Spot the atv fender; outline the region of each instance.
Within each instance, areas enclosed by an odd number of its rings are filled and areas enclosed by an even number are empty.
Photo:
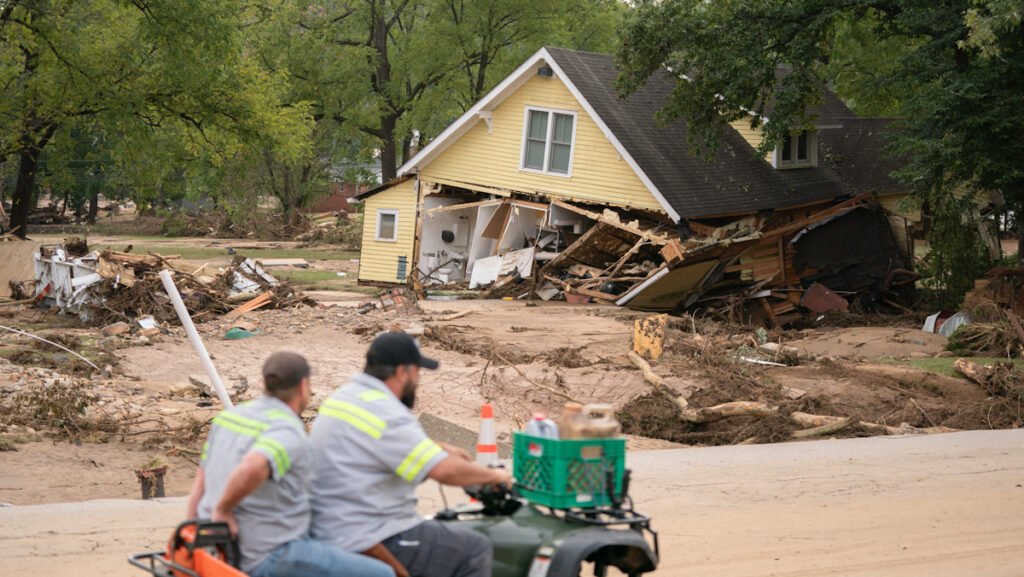
[[[578,530],[566,537],[557,547],[545,577],[578,577],[582,562],[591,561],[601,565],[618,567],[623,573],[633,576],[652,571],[657,567],[658,559],[641,533],[631,530],[612,530],[595,527]]]

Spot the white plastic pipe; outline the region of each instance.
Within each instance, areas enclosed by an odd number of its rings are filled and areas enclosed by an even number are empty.
[[[165,269],[160,271],[159,275],[184,328],[190,339],[215,389],[223,407],[229,408],[233,406],[229,396],[198,333],[174,283],[169,270]]]

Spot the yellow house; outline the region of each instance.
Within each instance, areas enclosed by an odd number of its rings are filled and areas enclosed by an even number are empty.
[[[622,232],[613,246],[592,246],[591,253],[613,262],[635,246],[654,255],[671,236],[686,238],[695,230],[712,230],[726,221],[776,212],[784,208],[821,206],[865,192],[875,186],[862,180],[863,170],[848,178],[828,162],[829,142],[842,133],[844,120],[856,116],[830,92],[813,112],[818,118],[816,130],[792,137],[766,157],[756,153],[758,135],[740,122],[723,130],[721,149],[713,162],[703,160],[690,153],[685,122],[660,125],[655,117],[673,87],[674,77],[664,70],[628,99],[620,99],[613,85],[617,74],[612,56],[545,47],[539,50],[400,168],[397,179],[360,195],[365,211],[359,282],[377,284],[412,282],[422,286],[459,282],[479,287],[514,268],[528,273],[532,264],[568,258],[560,252],[586,235],[600,215],[605,214],[605,231]],[[710,270],[702,268],[672,274],[676,278],[705,278]],[[529,247],[530,256],[518,255]]]

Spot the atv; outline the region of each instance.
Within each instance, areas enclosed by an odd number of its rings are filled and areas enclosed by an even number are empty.
[[[515,487],[478,487],[465,490],[474,502],[442,510],[434,516],[436,520],[469,528],[488,537],[494,548],[493,577],[579,577],[586,563],[592,564],[594,577],[604,577],[611,566],[632,577],[654,571],[658,562],[658,537],[650,526],[650,519],[634,510],[628,494],[629,470],[623,476],[619,495],[609,495],[611,506],[596,508],[555,509],[535,504],[520,496]],[[172,535],[167,551],[138,554],[129,558],[130,563],[158,577],[246,577],[236,568],[239,558],[236,543],[231,538],[226,524],[201,520],[191,520],[180,525]]]

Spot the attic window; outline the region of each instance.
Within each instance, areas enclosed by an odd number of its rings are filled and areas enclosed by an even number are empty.
[[[816,131],[806,131],[794,136],[790,135],[785,137],[782,143],[777,146],[775,153],[776,167],[781,168],[806,167],[816,166]]]
[[[576,112],[531,107],[527,107],[524,123],[523,145],[520,170],[563,176],[570,176],[575,134]]]

